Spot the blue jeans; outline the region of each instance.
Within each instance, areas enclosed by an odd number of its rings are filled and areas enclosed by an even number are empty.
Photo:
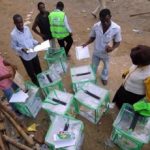
[[[3,90],[4,94],[6,97],[8,101],[8,103],[11,98],[14,92],[14,91],[18,89],[18,86],[14,83],[12,83],[11,87],[7,89],[5,89]],[[15,105],[11,103],[10,105],[12,106],[13,110],[16,110]]]
[[[103,68],[101,74],[101,79],[104,80],[108,80],[109,66],[109,58],[107,57],[108,58],[103,58],[93,55],[92,60],[92,65],[95,72],[95,74],[96,74],[100,61],[104,62],[103,63]]]

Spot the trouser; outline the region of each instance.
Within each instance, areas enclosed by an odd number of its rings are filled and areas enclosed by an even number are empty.
[[[38,56],[35,57],[31,60],[27,61],[23,59],[20,57],[23,64],[26,70],[26,71],[31,79],[33,83],[36,83],[34,84],[39,85],[39,83],[38,83],[36,75],[42,72],[40,65]]]
[[[8,101],[8,103],[11,98],[13,94],[19,87],[14,83],[12,83],[11,87],[3,90],[3,92],[6,97]],[[15,105],[12,103],[10,103],[10,104],[14,111],[16,111]]]
[[[63,39],[58,39],[58,44],[59,42],[60,47],[64,47],[66,54],[67,56],[68,54],[70,49],[73,43],[73,40],[71,35],[68,36]]]
[[[92,13],[96,15],[98,12],[99,14],[101,7],[102,9],[106,8],[106,0],[96,0],[99,2],[99,6],[98,4],[97,6],[93,12]]]
[[[102,61],[104,65],[103,64],[103,68],[101,74],[101,79],[104,80],[108,80],[109,66],[109,58],[107,57],[108,58],[103,58],[93,55],[92,60],[92,65],[95,72],[95,74],[96,74],[100,61]]]

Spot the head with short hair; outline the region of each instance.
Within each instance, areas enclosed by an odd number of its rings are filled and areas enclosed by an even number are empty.
[[[63,11],[64,7],[64,3],[60,1],[56,4],[56,8],[62,11]]]
[[[143,66],[150,65],[150,47],[143,45],[139,45],[131,49],[131,51],[130,55],[132,62],[134,65]]]
[[[13,17],[13,19],[14,23],[18,30],[23,31],[23,19],[21,15],[19,14],[15,14]]]
[[[44,13],[46,11],[45,6],[46,5],[42,2],[39,2],[37,5],[37,7],[40,12],[40,13]]]
[[[99,18],[102,24],[102,26],[107,28],[108,27],[111,25],[111,14],[110,10],[106,8],[107,9],[102,9],[99,14]]]

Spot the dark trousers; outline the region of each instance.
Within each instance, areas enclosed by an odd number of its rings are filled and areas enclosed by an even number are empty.
[[[132,105],[141,99],[145,97],[145,95],[141,95],[135,94],[125,90],[124,86],[122,84],[121,86],[117,91],[113,99],[113,103],[114,101],[119,109],[122,107],[123,103],[128,103]]]
[[[60,47],[64,47],[66,54],[67,56],[68,54],[70,49],[73,43],[73,40],[71,35],[68,36],[63,39],[58,39],[58,44],[59,42]]]
[[[31,60],[27,61],[23,59],[20,57],[23,64],[26,70],[26,71],[31,79],[33,83],[36,83],[34,84],[39,85],[37,79],[36,74],[37,76],[37,74],[42,72],[41,67],[40,65],[38,56],[35,57]]]

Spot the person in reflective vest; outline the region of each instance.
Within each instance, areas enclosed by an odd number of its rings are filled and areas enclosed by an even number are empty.
[[[64,6],[64,5],[61,1],[56,4],[56,9],[49,14],[48,19],[49,17],[50,28],[52,35],[52,37],[57,39],[60,46],[60,47],[64,47],[65,51],[66,51],[66,55],[69,56],[69,51],[71,47],[73,42],[72,35],[72,31],[68,23],[68,21],[64,11],[63,12]]]

